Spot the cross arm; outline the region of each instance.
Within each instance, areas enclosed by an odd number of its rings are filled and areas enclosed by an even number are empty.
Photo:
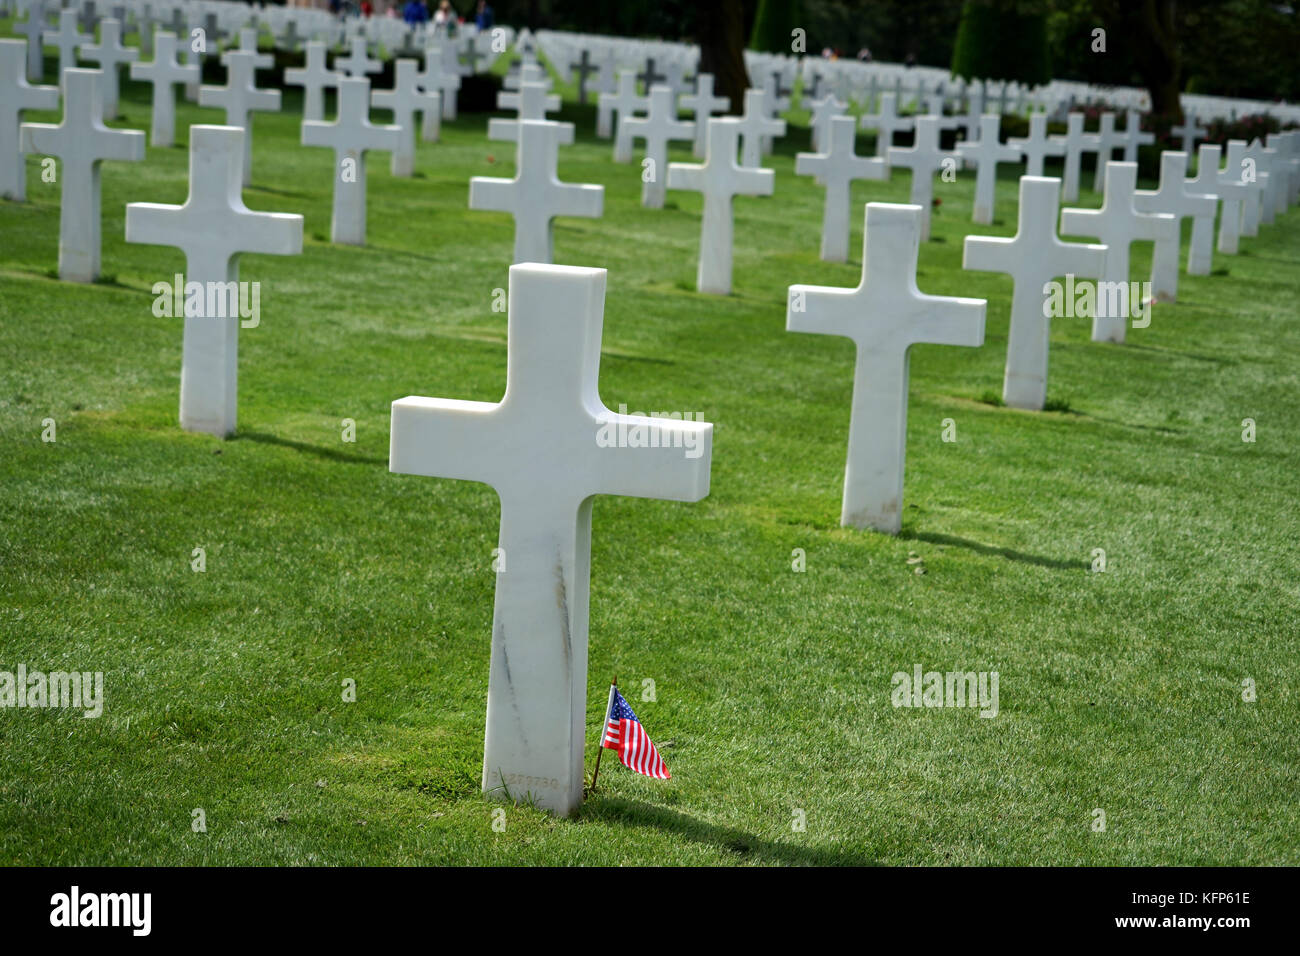
[[[705,179],[705,169],[701,164],[669,163],[667,173],[666,188],[676,190],[703,191]]]
[[[23,83],[18,86],[16,98],[22,109],[41,110],[53,110],[58,108],[60,97],[60,91],[56,86],[31,85]]]
[[[757,169],[748,168],[740,170],[739,181],[733,190],[734,194],[766,196],[774,194],[774,186],[775,172],[771,169],[761,168]]]
[[[1069,207],[1061,210],[1060,215],[1060,231],[1062,235],[1077,236],[1096,236],[1100,238],[1105,227],[1105,219],[1101,210]]]
[[[818,153],[797,153],[795,171],[797,175],[820,175],[821,171],[828,163],[828,156]]]
[[[243,252],[258,254],[289,255],[301,254],[302,249],[304,218],[301,214],[254,212],[242,209],[237,229],[238,241],[245,246],[236,253]]]
[[[597,415],[598,429],[594,436],[596,444],[592,458],[593,493],[689,502],[701,500],[709,494],[712,432],[712,423],[648,416],[618,415],[604,408]],[[635,434],[641,447],[631,447],[630,436]]]
[[[338,122],[330,122],[314,120],[303,120],[301,127],[301,143],[305,146],[315,146],[338,149],[336,143],[339,126]]]
[[[979,347],[983,344],[987,301],[978,298],[937,296],[918,293],[910,309],[906,329],[908,344],[939,344],[957,346]]]
[[[198,102],[199,106],[207,108],[225,109],[235,92],[234,88],[228,87],[200,86],[198,93]]]
[[[856,333],[862,327],[863,311],[860,289],[799,284],[790,286],[788,290],[786,328],[790,332],[797,332],[834,335],[856,339]]]
[[[102,150],[96,158],[125,161],[141,161],[145,159],[146,133],[138,130],[107,129],[108,135],[99,137]]]
[[[560,215],[589,218],[601,218],[603,214],[603,206],[604,186],[599,184],[565,184],[561,187],[564,198],[565,208],[559,211]]]
[[[498,488],[499,479],[519,470],[510,443],[499,439],[493,442],[491,435],[505,436],[503,431],[494,427],[502,407],[497,403],[411,396],[392,402],[389,472],[482,482]]]
[[[21,150],[25,153],[37,153],[60,156],[63,149],[58,133],[61,127],[55,124],[35,123],[22,123],[20,129],[20,142]]]
[[[514,212],[515,202],[513,202],[516,180],[491,177],[472,177],[470,181],[469,208],[478,210]]]
[[[1108,246],[1103,244],[1066,243],[1054,240],[1045,261],[1051,271],[1048,278],[1069,274],[1086,278],[1103,279]]]
[[[177,234],[178,226],[177,220],[182,214],[183,207],[174,205],[144,202],[135,202],[126,204],[125,221],[125,241],[132,243],[181,247]]]
[[[1013,273],[1017,240],[1012,238],[976,236],[966,236],[963,249],[963,269],[977,271]]]

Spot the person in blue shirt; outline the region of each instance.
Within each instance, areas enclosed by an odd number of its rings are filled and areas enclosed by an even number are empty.
[[[494,12],[491,6],[487,2],[487,0],[479,0],[477,5],[476,22],[477,26],[480,31],[490,30],[494,24]]]
[[[413,26],[419,24],[427,22],[429,18],[429,12],[424,0],[408,0],[403,9],[403,18],[406,23]]]

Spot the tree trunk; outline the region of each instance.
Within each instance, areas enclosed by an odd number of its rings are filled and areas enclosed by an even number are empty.
[[[730,113],[742,114],[745,92],[749,87],[749,79],[744,59],[745,40],[744,31],[744,13],[742,0],[708,0],[699,7],[698,36],[700,51],[699,71],[713,74],[715,95],[728,97],[731,104]]]
[[[1138,68],[1148,88],[1153,114],[1179,123],[1183,119],[1180,99],[1181,81],[1181,60],[1175,19],[1176,7],[1175,0],[1145,0],[1141,12],[1141,22],[1148,45],[1148,56],[1138,57]]]

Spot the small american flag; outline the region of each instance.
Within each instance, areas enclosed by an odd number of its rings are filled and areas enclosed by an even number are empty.
[[[671,777],[660,756],[632,709],[615,687],[611,687],[602,747],[618,751],[621,762],[633,771],[652,778],[667,779]]]

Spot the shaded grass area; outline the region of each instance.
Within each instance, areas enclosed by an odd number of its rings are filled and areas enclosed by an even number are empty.
[[[917,274],[923,292],[989,298],[985,347],[913,349],[904,531],[897,539],[838,527],[854,355],[849,341],[783,331],[787,284],[857,284],[862,216],[855,216],[850,264],[818,261],[822,191],[793,172],[793,144],[777,144],[775,197],[737,199],[735,295],[722,299],[693,292],[701,197],[672,191],[666,210],[640,208],[640,165],[615,166],[587,108],[565,103],[579,136],[561,155],[561,178],[606,186],[605,217],[556,222],[556,262],[609,269],[600,389],[607,406],[700,412],[716,426],[711,497],[696,505],[603,497],[594,505],[588,767],[609,673],[617,672],[675,777],[651,782],[605,761],[601,790],[572,822],[513,808],[499,833],[479,792],[498,504],[487,486],[392,475],[386,470],[389,402],[408,393],[496,401],[505,386],[505,316],[492,311],[494,289],[505,288],[514,227],[508,216],[467,210],[468,177],[513,174],[513,149],[486,140],[483,115],[444,124],[443,143],[421,145],[415,179],[393,180],[381,153],[369,162],[369,245],[362,250],[328,244],[332,152],[299,146],[298,91],[287,90],[282,115],[257,114],[251,208],[306,216],[303,256],[244,256],[240,277],[262,283],[262,325],[240,333],[240,431],[225,443],[177,429],[180,322],[152,316],[150,287],[184,268],[180,251],[123,242],[126,201],[183,202],[188,188],[184,129],[222,113],[180,105],[180,146],[103,168],[104,281],[88,287],[56,282],[58,194],[28,156],[28,204],[0,204],[0,668],[103,670],[108,705],[98,721],[63,711],[0,710],[0,863],[1296,864],[1297,617],[1297,303],[1300,229],[1293,211],[1206,277],[1181,276],[1179,304],[1155,306],[1152,324],[1123,346],[1091,343],[1085,319],[1053,324],[1048,413],[998,408],[1011,279],[959,269],[964,234],[1015,232],[1014,168],[1003,167],[994,228],[970,225],[973,176],[935,185],[939,205]],[[892,707],[890,675],[924,669],[1000,672],[1000,713]],[[907,201],[907,172],[854,186],[853,201]],[[123,84],[125,124],[148,128],[148,88]],[[1146,277],[1151,249],[1137,245],[1133,277]],[[57,443],[41,442],[43,419],[56,419]],[[342,419],[356,420],[356,443],[341,442]],[[1106,551],[1107,572],[1090,574],[1095,548]],[[1258,441],[1242,442],[1242,419],[1257,422]],[[939,440],[945,418],[956,421],[957,442]],[[190,829],[193,809],[206,811],[207,833]],[[190,570],[196,547],[206,549],[206,572]],[[807,571],[792,571],[793,549],[806,551]]]

